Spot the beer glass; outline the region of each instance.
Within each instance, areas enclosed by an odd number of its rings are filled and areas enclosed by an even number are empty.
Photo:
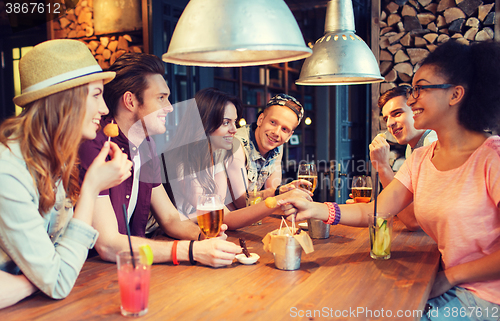
[[[370,202],[372,194],[372,181],[370,176],[354,176],[352,183],[352,196],[355,203],[366,203]]]
[[[299,184],[299,187],[306,189],[312,192],[314,192],[315,189],[317,185],[317,173],[315,164],[299,164],[297,178],[300,179],[306,180],[312,183],[312,186],[308,186],[304,184]]]
[[[219,194],[203,194],[199,196],[197,206],[197,216],[198,224],[201,230],[207,238],[211,238],[216,237],[220,233],[220,229],[223,222],[224,207]]]

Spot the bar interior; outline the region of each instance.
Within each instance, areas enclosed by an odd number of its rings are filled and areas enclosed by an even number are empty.
[[[125,316],[156,320],[445,320],[499,320],[500,314],[500,118],[499,94],[493,89],[500,84],[500,27],[497,0],[134,0],[4,0],[0,6],[0,320],[99,319],[114,320]]]

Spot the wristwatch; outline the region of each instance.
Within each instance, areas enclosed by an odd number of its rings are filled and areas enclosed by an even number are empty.
[[[280,186],[279,184],[275,190],[275,196],[278,196],[280,193],[280,187],[284,185],[280,184]]]

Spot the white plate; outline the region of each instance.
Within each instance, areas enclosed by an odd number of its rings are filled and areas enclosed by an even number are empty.
[[[260,257],[258,254],[254,253],[250,253],[251,256],[250,257],[246,257],[245,254],[241,253],[241,254],[236,255],[236,258],[240,263],[245,264],[254,264]]]
[[[298,225],[301,229],[306,231],[308,230],[308,226],[307,222],[301,222],[303,223],[299,223]]]

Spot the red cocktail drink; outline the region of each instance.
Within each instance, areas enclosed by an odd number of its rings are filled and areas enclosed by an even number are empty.
[[[135,269],[132,263],[132,259],[129,252],[121,252],[117,255],[118,273],[118,280],[120,289],[121,305],[121,313],[125,316],[141,316],[147,313],[148,309],[148,303],[150,279],[151,270],[149,265],[141,264],[139,261],[139,254],[134,254],[135,258]]]

